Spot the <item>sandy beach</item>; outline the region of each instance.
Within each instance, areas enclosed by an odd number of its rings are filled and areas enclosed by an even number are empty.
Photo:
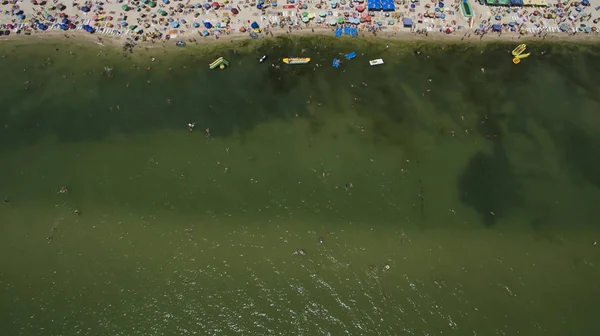
[[[335,36],[376,37],[403,39],[441,39],[480,40],[499,39],[514,40],[523,38],[594,39],[597,35],[599,18],[597,12],[599,0],[579,2],[546,2],[542,0],[512,0],[517,6],[489,6],[483,2],[471,3],[465,7],[459,0],[448,3],[432,1],[404,1],[388,2],[388,10],[373,10],[379,5],[372,5],[362,0],[351,2],[345,0],[328,2],[314,1],[296,2],[292,0],[284,3],[274,1],[270,3],[243,1],[228,2],[152,1],[95,1],[64,3],[57,1],[4,1],[0,4],[0,39],[12,38],[20,36],[67,36],[86,35],[93,38],[112,37],[121,43],[132,44],[148,41],[170,41],[181,46],[189,42],[228,40],[235,38],[258,38],[288,34],[323,34]]]

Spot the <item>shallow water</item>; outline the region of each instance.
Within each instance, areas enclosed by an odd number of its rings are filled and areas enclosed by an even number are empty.
[[[298,38],[234,43],[228,45],[164,50],[159,46],[130,55],[114,49],[62,42],[25,45],[20,41],[5,43],[0,50],[0,71],[8,79],[0,83],[0,195],[7,198],[0,208],[0,321],[10,335],[182,335],[348,334],[553,335],[595,335],[600,255],[596,205],[600,199],[597,165],[600,155],[597,47],[590,45],[528,45],[534,54],[517,66],[511,63],[508,45],[422,44]],[[289,56],[312,56],[311,65],[274,67],[270,64]],[[334,70],[330,65],[332,58],[353,49],[359,56]],[[207,70],[209,62],[224,55],[232,65],[225,71]],[[368,67],[368,59],[384,57],[384,66]],[[270,55],[265,65],[256,61],[264,54]],[[306,249],[306,256],[292,254],[297,248]],[[187,132],[188,122],[197,122],[193,132]]]

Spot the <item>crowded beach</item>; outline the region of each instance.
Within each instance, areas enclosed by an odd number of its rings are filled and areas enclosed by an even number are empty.
[[[316,33],[355,37],[362,36],[404,37],[409,36],[428,36],[468,38],[475,37],[481,39],[485,36],[500,36],[514,38],[525,36],[591,36],[598,32],[600,18],[599,7],[591,3],[598,0],[567,1],[550,3],[545,0],[452,0],[448,2],[429,0],[360,0],[303,1],[293,0],[282,1],[246,0],[214,2],[210,1],[150,0],[115,0],[76,2],[47,1],[43,0],[1,0],[0,39],[16,36],[41,35],[64,35],[69,37],[69,33],[78,32],[84,35],[112,36],[125,41],[176,41],[177,46],[184,46],[187,41],[213,40],[233,36],[253,38],[299,33]]]

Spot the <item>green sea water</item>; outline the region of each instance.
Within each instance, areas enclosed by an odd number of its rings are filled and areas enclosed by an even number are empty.
[[[600,70],[596,45],[528,44],[532,56],[513,66],[509,53],[513,44],[446,44],[315,38],[295,38],[168,48],[156,45],[126,53],[117,48],[72,41],[5,41],[0,47],[0,194],[6,200],[0,204],[0,324],[5,335],[597,335],[600,259],[600,225],[597,208],[600,203],[600,91],[596,83]],[[279,59],[290,56],[312,57],[310,65],[286,66]],[[231,63],[227,70],[208,70],[208,64],[221,55]],[[358,56],[333,69],[332,58],[353,50]],[[386,64],[370,68],[368,59],[383,58]],[[270,56],[264,64],[257,61],[264,54]],[[293,254],[300,247],[307,255]]]

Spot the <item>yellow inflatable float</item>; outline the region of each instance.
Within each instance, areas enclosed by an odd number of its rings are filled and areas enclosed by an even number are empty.
[[[523,53],[526,49],[526,44],[520,44],[512,51],[513,59],[513,63],[515,64],[519,64],[521,60],[522,59],[527,57],[531,54],[529,53],[523,54]]]

